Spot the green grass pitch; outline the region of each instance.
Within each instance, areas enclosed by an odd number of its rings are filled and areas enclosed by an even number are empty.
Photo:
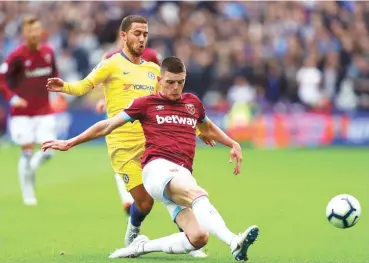
[[[236,232],[242,231],[251,224],[258,224],[261,231],[259,239],[249,250],[250,263],[369,263],[369,184],[368,153],[366,149],[281,150],[275,151],[245,150],[242,174],[237,177],[232,174],[233,166],[228,163],[228,151],[224,148],[218,147],[214,149],[198,148],[194,173],[200,185],[207,189],[211,200],[223,216],[230,229]],[[76,262],[114,262],[106,257],[115,249],[123,246],[127,216],[122,212],[106,150],[104,146],[86,146],[77,148],[65,153],[58,153],[54,159],[39,169],[37,179],[38,186],[37,191],[39,204],[36,208],[22,206],[16,170],[19,152],[18,148],[0,149],[0,263],[21,262],[33,263]],[[335,228],[329,224],[325,216],[325,207],[331,197],[342,193],[349,193],[358,198],[362,207],[362,215],[356,227],[343,230]],[[138,259],[121,259],[116,261],[157,263],[166,262],[233,262],[229,249],[212,236],[205,250],[210,256],[206,259],[194,259],[187,255],[168,255],[161,253],[146,255]],[[156,204],[151,214],[144,223],[142,232],[152,239],[176,232],[176,228],[166,211],[160,204]]]

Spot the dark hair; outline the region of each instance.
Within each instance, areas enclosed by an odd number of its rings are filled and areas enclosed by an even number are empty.
[[[147,20],[143,17],[138,15],[131,15],[127,16],[122,20],[120,28],[122,32],[128,32],[134,22],[135,23],[148,24]]]
[[[36,17],[32,15],[27,15],[23,17],[22,22],[22,28],[23,28],[28,25],[31,25],[37,22],[39,22],[39,19]]]
[[[173,73],[181,73],[186,72],[186,68],[182,60],[177,57],[173,56],[169,56],[171,57],[166,57],[162,62],[161,67],[161,71],[162,73],[167,71]]]

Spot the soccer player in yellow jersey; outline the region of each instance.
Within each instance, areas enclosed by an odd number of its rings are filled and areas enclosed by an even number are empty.
[[[114,175],[118,191],[122,204],[123,209],[129,214],[130,212],[130,208],[134,201],[130,193],[126,189],[125,184],[121,175],[115,173]],[[153,49],[146,47],[141,57],[147,62],[152,62],[156,64],[160,65],[160,55]],[[96,111],[99,113],[106,113],[106,104],[105,99],[103,93],[103,89],[97,88],[94,91],[95,94],[101,98],[96,104]],[[117,38],[116,42],[117,49],[112,52],[108,53],[103,56],[103,60],[107,59],[118,53],[120,53],[124,45],[123,40],[120,35],[120,28],[117,32]]]
[[[121,36],[124,42],[124,46],[121,52],[114,55],[98,64],[92,72],[84,79],[80,81],[72,83],[67,83],[58,78],[54,78],[48,79],[47,86],[47,90],[55,92],[61,92],[73,95],[83,95],[101,84],[103,85],[105,97],[107,114],[109,118],[114,116],[128,106],[135,98],[152,94],[156,92],[157,78],[160,74],[160,67],[154,63],[144,61],[141,56],[145,49],[148,35],[148,24],[145,18],[135,15],[131,15],[124,18],[121,24]],[[115,172],[122,176],[128,190],[135,201],[131,206],[125,240],[127,246],[139,235],[141,224],[152,208],[154,202],[143,186],[142,179],[141,157],[144,151],[145,139],[141,126],[139,122],[135,122],[117,129],[106,137],[107,144],[112,166]],[[196,257],[207,257],[202,251],[198,250],[190,254]]]

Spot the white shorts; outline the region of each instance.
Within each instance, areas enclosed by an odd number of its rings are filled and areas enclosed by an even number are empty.
[[[32,144],[41,144],[46,141],[56,139],[56,125],[54,115],[44,115],[40,116],[14,116],[10,118],[10,123],[9,127],[12,140],[17,144],[21,145]]]
[[[174,221],[179,212],[183,210],[185,207],[176,204],[170,200],[168,198],[165,194],[165,190],[166,186],[174,177],[181,176],[185,181],[191,182],[195,185],[197,185],[196,181],[189,170],[185,168],[167,160],[163,159],[157,159],[148,163],[143,169],[142,175],[143,177],[143,184],[145,188],[154,200],[162,203],[168,210]]]

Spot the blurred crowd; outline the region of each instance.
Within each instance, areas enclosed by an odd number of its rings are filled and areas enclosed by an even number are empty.
[[[195,93],[214,109],[227,111],[233,103],[242,103],[255,106],[260,111],[283,110],[298,107],[311,110],[322,111],[338,110],[345,111],[369,110],[369,39],[368,35],[369,17],[369,3],[356,1],[317,1],[277,2],[207,2],[195,1],[177,2],[171,1],[121,2],[70,2],[66,1],[48,2],[43,1],[11,2],[0,2],[0,62],[21,42],[19,26],[22,15],[29,13],[35,14],[40,17],[46,28],[45,37],[56,51],[58,67],[63,78],[68,81],[78,80],[86,76],[106,52],[116,49],[117,33],[122,17],[129,14],[141,14],[149,20],[149,46],[157,50],[162,56],[175,55],[184,60],[187,66],[188,74],[186,90]]]

